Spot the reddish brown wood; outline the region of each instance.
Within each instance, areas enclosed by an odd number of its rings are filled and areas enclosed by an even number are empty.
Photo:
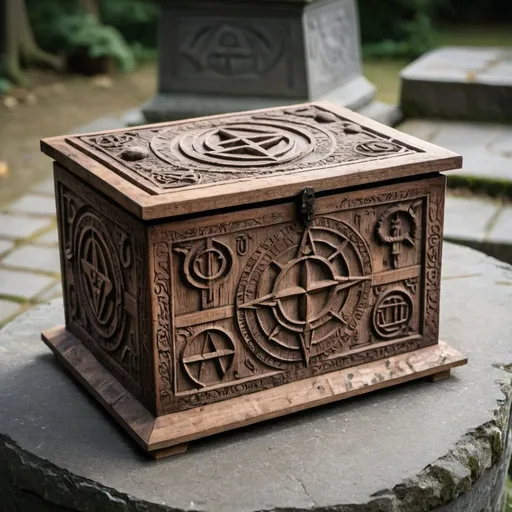
[[[166,417],[219,404],[219,411],[245,395],[259,394],[293,384],[293,392],[303,393],[308,380],[358,367],[413,353],[438,344],[441,252],[446,177],[435,172],[461,163],[459,157],[336,107],[319,104],[238,114],[52,140],[44,146],[61,164],[54,164],[67,332],[75,337],[123,387],[155,417]],[[152,450],[170,445],[156,446],[142,435],[142,445]],[[446,369],[438,360],[431,373],[442,374]],[[98,393],[99,382],[87,385]]]
[[[232,114],[97,133],[47,139],[42,141],[42,150],[77,175],[139,217],[148,220],[204,211],[204,201],[214,202],[215,208],[238,207],[243,204],[294,197],[306,186],[313,187],[316,192],[333,190],[422,174],[461,168],[461,157],[451,152],[397,131],[344,108],[321,102],[317,103]]]

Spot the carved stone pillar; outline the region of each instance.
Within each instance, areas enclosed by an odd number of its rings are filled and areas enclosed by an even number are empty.
[[[324,99],[355,110],[361,109],[370,103],[375,93],[375,87],[362,75],[357,8],[355,0],[289,0],[285,1],[259,0],[169,0],[162,3],[159,42],[159,76],[158,93],[142,110],[148,122],[155,122],[282,105]]]

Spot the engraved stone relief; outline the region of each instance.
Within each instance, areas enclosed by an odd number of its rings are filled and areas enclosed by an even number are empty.
[[[357,36],[357,23],[355,18],[354,7],[351,0],[319,7],[306,14],[306,44],[309,68],[308,74],[311,86],[315,94],[322,94],[332,87],[340,84],[355,75],[359,68],[359,58]]]
[[[270,33],[262,27],[253,26],[248,24],[238,24],[230,22],[199,26],[187,36],[180,49],[180,54],[189,61],[197,73],[210,71],[226,77],[234,77],[242,75],[259,75],[272,68],[281,57],[283,52],[283,39],[277,31]]]

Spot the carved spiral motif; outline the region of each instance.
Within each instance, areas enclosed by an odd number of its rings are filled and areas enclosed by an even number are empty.
[[[370,140],[356,145],[355,150],[358,153],[367,156],[377,156],[403,152],[405,148],[393,142],[381,139],[376,139],[374,140]]]
[[[262,119],[213,127],[212,126],[179,132],[176,127],[158,133],[151,142],[151,148],[158,157],[173,165],[201,165],[221,173],[237,173],[237,168],[249,172],[259,174],[262,167],[275,166],[294,162],[307,156],[324,158],[337,146],[333,135],[317,127],[309,127],[303,123]],[[320,141],[325,146],[320,150]]]

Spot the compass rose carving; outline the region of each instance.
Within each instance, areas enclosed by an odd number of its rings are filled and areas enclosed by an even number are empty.
[[[240,330],[246,343],[259,359],[273,367],[287,369],[310,365],[313,360],[329,354],[336,343],[338,330],[353,331],[362,315],[370,294],[372,274],[370,256],[365,242],[355,230],[343,222],[328,218],[316,218],[311,226],[303,230],[296,227],[286,228],[261,245],[260,249],[251,257],[241,279],[237,295],[237,312]]]
[[[118,257],[109,233],[101,220],[91,212],[86,212],[77,219],[75,230],[75,242],[76,252],[75,267],[80,303],[84,308],[88,318],[98,335],[97,340],[100,345],[107,350],[115,350],[119,345],[121,337],[118,327],[122,320],[122,279]]]

